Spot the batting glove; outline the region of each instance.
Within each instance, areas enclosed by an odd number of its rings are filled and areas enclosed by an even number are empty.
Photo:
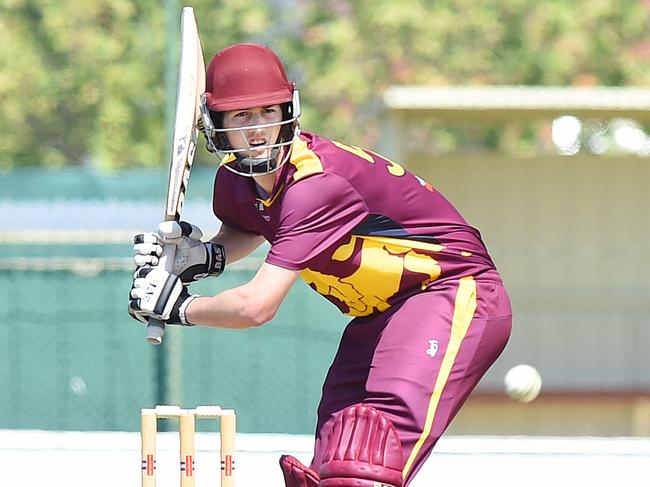
[[[164,250],[164,246],[171,245],[175,246],[174,261],[170,271],[179,277],[184,284],[188,284],[209,276],[219,276],[225,268],[225,250],[223,246],[212,242],[204,242],[200,240],[203,235],[199,228],[187,222],[164,221],[160,223],[157,233],[148,233],[136,235],[134,239],[134,261],[137,267],[150,266],[156,266]]]
[[[182,283],[179,277],[162,269],[154,267],[143,267],[136,270],[130,292],[128,310],[132,317],[144,323],[148,323],[149,319],[153,318],[168,324],[177,324],[187,326],[193,326],[187,320],[185,314],[187,307],[198,295],[189,295],[187,287]]]

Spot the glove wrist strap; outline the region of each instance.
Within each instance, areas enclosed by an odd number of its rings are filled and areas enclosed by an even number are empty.
[[[211,242],[206,242],[208,257],[208,271],[209,275],[218,276],[224,271],[226,262],[226,255],[224,246],[222,245]]]
[[[187,308],[191,302],[200,295],[190,295],[187,299],[183,301],[178,310],[178,314],[180,323],[185,326],[195,326],[187,320],[186,313]]]

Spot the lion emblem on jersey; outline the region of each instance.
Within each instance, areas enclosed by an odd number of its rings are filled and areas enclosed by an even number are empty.
[[[421,289],[439,277],[441,270],[437,261],[428,253],[440,251],[444,246],[385,237],[352,236],[349,242],[342,245],[332,254],[331,261],[350,261],[358,252],[361,262],[353,273],[345,277],[330,275],[309,268],[302,272],[303,279],[320,294],[331,300],[341,307],[346,307],[343,312],[352,316],[367,316],[378,311],[384,311],[390,307],[389,300],[403,290],[405,274],[414,274]]]

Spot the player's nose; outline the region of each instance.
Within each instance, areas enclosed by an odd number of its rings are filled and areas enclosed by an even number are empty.
[[[249,136],[259,136],[264,134],[267,128],[261,127],[253,127],[247,131]],[[256,115],[251,118],[251,125],[255,126],[262,125],[265,123],[264,119],[260,115]]]

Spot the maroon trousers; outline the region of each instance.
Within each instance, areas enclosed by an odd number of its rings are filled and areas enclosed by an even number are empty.
[[[323,386],[323,395],[319,406],[314,456],[311,467],[318,471],[334,416],[345,407],[360,403],[370,405],[384,413],[396,427],[402,446],[405,465],[403,471],[404,485],[408,485],[479,380],[502,352],[510,335],[512,316],[509,298],[497,272],[471,277],[441,282],[433,289],[416,295],[382,313],[352,320],[343,334],[339,348]]]

